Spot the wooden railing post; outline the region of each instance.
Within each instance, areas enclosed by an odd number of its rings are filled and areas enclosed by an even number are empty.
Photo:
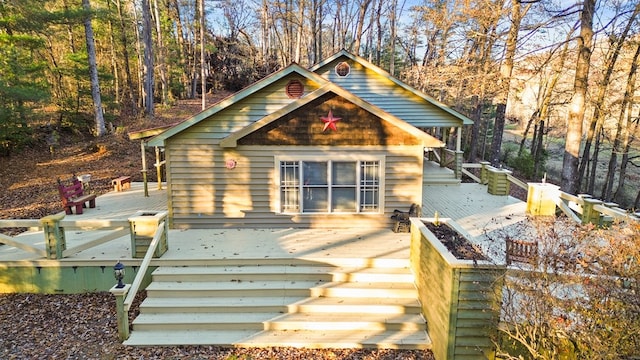
[[[463,160],[463,156],[464,152],[462,151],[456,151],[454,152],[455,156],[455,165],[454,169],[455,177],[458,179],[462,179]]]
[[[46,255],[48,259],[61,259],[64,250],[66,250],[66,241],[64,228],[60,226],[60,221],[65,217],[65,213],[61,211],[61,213],[44,217],[40,221],[42,225],[45,238]]]
[[[508,175],[511,174],[511,171],[503,169],[497,169],[493,167],[488,167],[488,192],[493,195],[510,195],[510,182],[508,179]]]
[[[491,162],[485,161],[480,161],[481,167],[481,172],[480,176],[481,184],[484,185],[488,184],[489,178],[489,173],[488,169],[491,168],[490,163]]]
[[[581,219],[583,224],[591,223],[597,225],[601,225],[601,213],[592,208],[596,205],[602,204],[601,200],[590,198],[583,198],[582,213]]]
[[[127,340],[129,337],[129,328],[128,311],[125,310],[124,304],[124,300],[131,286],[130,284],[124,284],[124,288],[118,288],[116,285],[109,290],[115,297],[116,302],[117,318],[118,334],[120,342]]]
[[[559,197],[559,186],[548,183],[529,183],[528,185],[526,213],[535,216],[554,216],[556,213],[556,201]]]

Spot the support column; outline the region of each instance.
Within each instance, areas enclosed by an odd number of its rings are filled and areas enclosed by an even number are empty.
[[[149,196],[148,190],[147,171],[146,159],[145,144],[144,140],[142,140],[141,143],[142,163],[142,170],[144,189],[144,196],[147,197]]]
[[[162,173],[160,155],[160,151],[159,147],[155,146],[155,152],[156,160],[155,165],[157,173],[157,188],[158,190],[162,190]]]
[[[109,291],[115,296],[116,304],[117,316],[118,336],[120,341],[123,342],[129,338],[129,325],[128,312],[124,308],[124,300],[131,286],[130,284],[125,284],[124,288],[117,288],[115,284]]]

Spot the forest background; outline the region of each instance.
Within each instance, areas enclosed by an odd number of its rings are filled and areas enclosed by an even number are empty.
[[[137,129],[182,121],[199,109],[191,107],[189,112],[174,111],[170,119],[158,115],[188,99],[202,99],[200,109],[211,104],[201,90],[212,99],[234,92],[291,63],[310,67],[343,48],[368,60],[403,81],[475,120],[462,134],[466,161],[488,160],[496,166],[514,169],[523,177],[536,182],[545,177],[571,193],[585,193],[635,209],[640,205],[640,153],[638,149],[640,114],[637,68],[640,63],[640,3],[616,0],[176,0],[0,0],[0,157],[18,159],[37,151],[51,157],[69,144],[87,144],[102,152],[99,140]],[[552,149],[560,149],[559,161],[553,161]],[[503,142],[503,135],[518,142]]]

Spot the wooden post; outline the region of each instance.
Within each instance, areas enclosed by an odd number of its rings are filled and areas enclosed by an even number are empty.
[[[60,221],[65,217],[65,213],[63,212],[57,214],[44,217],[39,221],[42,222],[45,239],[46,254],[48,259],[61,259],[63,251],[66,250],[66,241],[64,228],[60,226]]]
[[[601,219],[601,213],[593,209],[594,205],[602,204],[602,201],[600,200],[588,198],[583,199],[582,214],[581,219],[583,224],[591,223],[596,225],[600,225]]]
[[[115,284],[109,291],[115,296],[116,302],[118,334],[120,342],[127,340],[129,337],[129,327],[128,312],[124,308],[124,300],[131,286],[130,284],[125,284],[124,288],[117,288]]]
[[[559,198],[559,186],[547,183],[528,183],[527,203],[526,212],[531,215],[536,216],[554,216],[556,212],[556,204],[555,200]]]
[[[449,133],[449,129],[448,128],[444,128],[443,130],[442,128],[442,140],[444,144],[444,146],[440,148],[440,167],[445,167],[446,165],[446,154],[448,137]]]
[[[160,151],[159,147],[155,146],[155,152],[156,160],[155,165],[157,173],[157,188],[158,190],[162,190],[162,173],[161,168]]]
[[[456,150],[458,151],[455,151],[455,163],[454,172],[457,179],[462,179],[462,174],[463,156],[464,152]]]
[[[510,191],[510,182],[507,177],[508,174],[511,174],[511,171],[502,169],[497,169],[491,166],[488,170],[488,192],[493,195],[500,195],[504,196],[509,195]]]
[[[143,178],[144,192],[144,196],[147,197],[149,196],[148,190],[147,173],[146,156],[145,147],[145,143],[143,139],[141,142],[142,163],[142,172]]]
[[[488,184],[489,174],[488,169],[492,167],[488,161],[480,161],[481,167],[481,175],[480,173],[481,184],[484,185]]]

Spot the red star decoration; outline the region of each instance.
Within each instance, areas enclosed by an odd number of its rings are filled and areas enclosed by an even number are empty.
[[[324,125],[323,132],[327,130],[329,128],[333,130],[333,131],[337,131],[337,128],[336,123],[342,119],[340,118],[334,117],[331,110],[330,109],[327,117],[321,117],[321,120],[325,123]]]

